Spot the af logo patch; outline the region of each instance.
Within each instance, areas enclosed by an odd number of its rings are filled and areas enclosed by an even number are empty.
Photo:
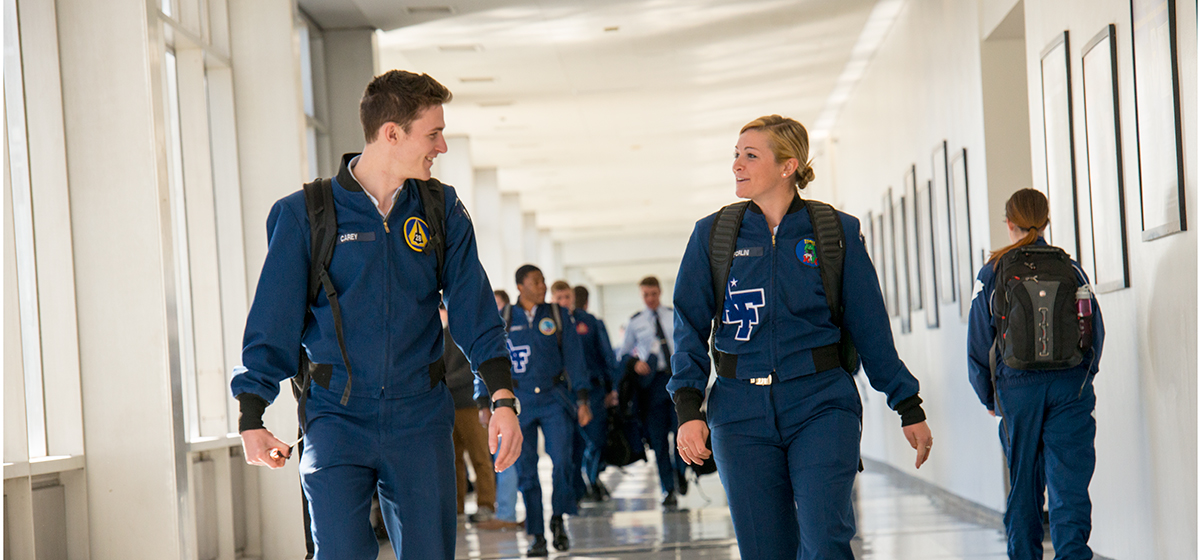
[[[550,318],[543,318],[539,323],[539,331],[544,335],[551,335],[556,333],[556,327],[554,321]]]
[[[731,289],[737,285],[737,279],[732,279],[727,287],[727,292],[724,306],[723,323],[729,325],[737,325],[737,331],[735,335],[735,340],[742,341],[748,341],[754,326],[760,324],[759,308],[765,307],[765,297],[763,288],[737,291]]]
[[[514,373],[524,373],[527,367],[531,351],[530,346],[526,345],[518,346],[514,346],[510,339],[507,345],[513,367]]]
[[[581,336],[586,336],[590,331],[589,327],[584,322],[578,322],[576,325],[576,329],[577,333]]]
[[[420,218],[415,216],[407,219],[404,226],[405,239],[409,247],[416,252],[422,252],[428,243],[429,239],[429,232],[427,224]]]
[[[812,239],[804,239],[798,243],[796,249],[797,256],[803,264],[816,268],[818,265],[815,243]]]

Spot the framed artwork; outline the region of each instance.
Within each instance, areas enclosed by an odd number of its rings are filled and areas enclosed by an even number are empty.
[[[893,220],[894,216],[892,201],[892,190],[890,186],[885,192],[882,201],[883,213],[882,217],[883,221],[882,234],[883,247],[882,253],[883,275],[879,278],[883,284],[885,300],[890,317],[899,317],[899,308],[897,300],[897,284],[895,259],[897,254],[895,248]]]
[[[917,234],[922,253],[920,261],[921,273],[921,292],[926,305],[924,306],[927,328],[939,328],[939,309],[937,293],[938,288],[936,271],[938,263],[938,256],[936,248],[936,242],[933,236],[935,217],[932,212],[933,206],[933,183],[930,179],[916,196],[916,204]]]
[[[868,211],[865,218],[866,225],[863,231],[866,237],[866,249],[868,253],[868,257],[874,262],[876,253],[875,250],[875,225],[872,211]]]
[[[972,247],[967,158],[967,150],[963,148],[953,154],[950,164],[950,188],[954,238],[954,254],[956,287],[958,294],[960,317],[964,324],[968,320],[976,268],[972,260]]]
[[[884,215],[882,212],[874,217],[875,222],[873,228],[875,235],[875,251],[872,257],[872,261],[875,268],[876,276],[879,283],[881,292],[884,297],[885,305],[887,305],[887,290],[886,285],[887,281],[884,245]],[[888,308],[890,317],[890,306]]]
[[[1042,103],[1046,170],[1047,174],[1046,189],[1050,212],[1050,225],[1046,234],[1046,241],[1080,258],[1080,249],[1077,207],[1077,188],[1073,126],[1069,48],[1069,34],[1065,30],[1041,52]]]
[[[1124,200],[1123,163],[1120,133],[1119,103],[1116,64],[1115,26],[1110,24],[1083,47],[1083,87],[1087,166],[1090,204],[1091,230],[1093,241],[1092,281],[1097,292],[1103,293],[1123,289],[1129,286],[1129,277]]]
[[[910,309],[915,311],[923,309],[923,299],[921,275],[920,233],[917,223],[916,165],[912,164],[904,176],[903,181],[904,195],[907,201],[905,219],[906,253],[908,264],[908,277]]]
[[[1142,241],[1148,241],[1187,229],[1185,197],[1178,57],[1176,49],[1175,0],[1131,0],[1133,49],[1134,93],[1136,110],[1135,123],[1137,134],[1137,161],[1140,185]]]
[[[944,140],[935,146],[931,156],[932,168],[931,193],[934,228],[933,233],[934,245],[936,283],[940,289],[941,303],[946,304],[956,301],[956,288],[953,279],[953,259],[952,242],[953,236],[948,177],[949,173],[949,166],[947,142]]]
[[[893,209],[893,239],[896,257],[894,261],[897,295],[897,308],[901,324],[901,334],[912,333],[911,318],[911,293],[909,281],[910,262],[908,256],[909,231],[906,207],[906,198],[902,193],[895,202]]]

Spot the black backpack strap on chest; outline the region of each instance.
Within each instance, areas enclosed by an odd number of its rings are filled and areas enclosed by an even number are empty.
[[[558,346],[561,352],[563,346],[563,332],[562,334],[563,323],[560,306],[556,303],[550,303],[551,313],[551,317],[554,323]]]
[[[750,201],[741,201],[723,207],[718,213],[713,223],[709,238],[709,259],[714,299],[714,318],[709,340],[709,349],[718,374],[730,378],[735,377],[736,367],[736,355],[726,354],[715,349],[715,335],[722,322],[728,279],[742,221]]]
[[[831,205],[815,200],[806,200],[805,205],[808,211],[814,230],[818,265],[833,323],[841,329],[841,338],[836,347],[836,355],[830,347],[813,349],[813,357],[818,371],[835,367],[839,365],[849,372],[857,371],[859,364],[858,354],[848,333],[843,324],[844,308],[842,292],[846,247],[845,232],[840,218],[837,212]]]
[[[329,275],[329,269],[337,239],[337,220],[331,179],[320,179],[304,185],[304,192],[311,237],[310,271],[308,286],[308,306],[314,305],[319,293],[323,291],[329,302],[337,339],[344,366],[347,372],[347,380],[340,403],[344,406],[348,403],[352,385],[353,374],[344,335],[342,316],[337,292]],[[308,385],[313,373],[309,368],[302,368],[303,386],[302,398],[306,398]],[[300,413],[303,421],[304,411],[302,403]]]
[[[439,291],[444,287],[443,274],[446,240],[445,215],[446,207],[444,186],[436,179],[432,178],[427,181],[415,181],[423,208],[425,221],[429,228],[429,238],[428,246],[432,248],[436,261],[436,274]]]

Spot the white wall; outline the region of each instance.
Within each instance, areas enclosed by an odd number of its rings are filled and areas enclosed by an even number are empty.
[[[1131,288],[1098,296],[1108,333],[1097,389],[1097,468],[1091,489],[1094,504],[1092,545],[1099,554],[1122,559],[1196,557],[1196,234],[1189,231],[1151,242],[1141,242],[1138,205],[1129,3],[1125,0],[1025,0],[1024,8],[1033,187],[1045,188],[1045,167],[1041,115],[1040,52],[1055,34],[1070,29],[1073,91],[1076,107],[1081,107],[1080,62],[1083,44],[1110,22],[1117,24],[1118,65]],[[1009,0],[967,1],[909,1],[835,126],[837,197],[842,208],[858,216],[881,209],[880,198],[887,186],[897,186],[906,167],[916,162],[919,185],[931,176],[930,152],[944,138],[951,149],[968,149],[973,239],[990,239],[992,225],[1004,212],[987,194],[1013,185],[988,185],[991,168],[1006,162],[988,160],[993,151],[986,144],[983,85],[995,77],[982,77],[981,43],[1016,3]],[[863,454],[886,462],[987,507],[1004,510],[1003,464],[994,420],[984,412],[966,378],[965,331],[955,305],[940,306],[940,329],[925,329],[923,312],[913,312],[914,333],[903,335],[894,323],[899,353],[920,380],[936,445],[929,464],[918,471],[912,469],[913,452],[901,438],[897,416],[886,408],[882,394],[867,392]],[[1180,1],[1178,19],[1189,216],[1195,222],[1195,83],[1195,3]],[[1084,166],[1082,110],[1075,110],[1077,165]],[[1082,186],[1087,187],[1086,167],[1077,168]]]

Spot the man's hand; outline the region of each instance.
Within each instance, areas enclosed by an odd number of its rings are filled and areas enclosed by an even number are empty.
[[[241,433],[245,460],[248,464],[268,467],[272,469],[277,469],[283,467],[291,452],[288,445],[274,437],[268,429],[261,429],[247,430]]]
[[[992,417],[996,417],[996,414],[994,410],[992,409],[988,409],[987,411]]]
[[[578,407],[577,418],[578,422],[581,427],[587,426],[593,418],[590,406],[587,402],[579,402]]]
[[[501,472],[513,465],[521,453],[523,437],[515,410],[509,407],[499,407],[491,416],[488,426],[489,442],[489,451],[495,455],[494,467],[496,472]]]
[[[915,466],[919,469],[928,458],[931,450],[933,439],[929,428],[926,422],[922,422],[904,427],[903,432],[905,437],[913,448],[917,450],[917,456]]]
[[[608,408],[614,407],[619,405],[619,395],[618,391],[614,390],[607,394],[604,403],[607,409]]]
[[[634,367],[636,373],[643,376],[649,375],[651,372],[649,365],[646,361],[639,360]]]
[[[482,426],[486,428],[488,427],[492,416],[491,410],[488,408],[483,408],[478,411],[478,415],[479,421]]]
[[[701,464],[713,455],[707,447],[707,442],[709,435],[709,429],[704,421],[698,419],[686,422],[677,429],[677,445],[679,454],[687,463],[696,465]]]

